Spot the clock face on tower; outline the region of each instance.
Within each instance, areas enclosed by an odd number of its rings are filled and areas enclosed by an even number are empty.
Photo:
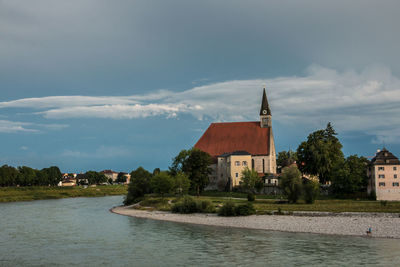
[[[264,115],[267,114],[267,110],[263,110],[262,112]]]

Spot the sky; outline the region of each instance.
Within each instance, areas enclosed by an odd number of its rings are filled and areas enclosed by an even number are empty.
[[[215,1],[161,0],[128,1],[78,0],[65,1],[57,0],[0,0],[0,164],[41,168],[56,165],[64,172],[80,172],[109,169],[128,172],[141,166],[151,171],[155,168],[167,169],[180,150],[191,148],[212,122],[245,121],[258,120],[263,87],[265,86],[271,108],[276,151],[295,149],[313,131],[325,128],[327,122],[332,122],[347,156],[354,154],[370,157],[383,146],[400,157],[400,66],[399,1],[338,0],[334,1],[307,0],[291,1],[246,1],[224,0]]]

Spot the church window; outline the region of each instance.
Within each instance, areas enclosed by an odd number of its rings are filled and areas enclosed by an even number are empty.
[[[238,177],[238,173],[235,173],[235,177],[237,178]]]
[[[254,167],[255,163],[254,165],[254,159],[252,159],[252,169],[254,169],[255,165]]]
[[[243,166],[247,166],[247,161],[243,161],[242,164]]]
[[[380,181],[379,186],[385,186],[385,182],[381,182]]]
[[[265,172],[265,161],[263,158],[262,161],[263,168],[262,169],[264,174]]]

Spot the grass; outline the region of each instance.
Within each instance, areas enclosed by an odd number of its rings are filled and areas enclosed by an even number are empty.
[[[0,202],[30,201],[34,200],[49,199],[55,199],[75,197],[97,197],[115,195],[125,195],[127,192],[127,185],[103,185],[101,186],[93,187],[89,187],[85,188],[80,186],[78,187],[46,187],[42,186],[28,187],[6,187],[0,188]]]
[[[257,198],[253,203],[254,207],[259,215],[266,214],[270,214],[279,210],[279,209],[283,212],[306,211],[335,212],[333,213],[344,212],[371,212],[400,213],[400,202],[387,202],[385,206],[379,201],[356,200],[340,199],[324,199],[318,200],[313,204],[306,204],[301,201],[296,204],[282,203],[285,202],[273,199],[260,199],[258,195]],[[176,202],[178,198],[176,197],[168,197],[163,200],[159,197],[153,196],[146,196],[144,201],[140,203],[143,206],[152,207],[157,210],[170,211],[172,206],[170,203]],[[223,205],[228,199],[237,204],[243,204],[248,203],[247,199],[243,197],[238,197],[235,194],[233,198],[227,197],[225,195],[221,196],[217,196],[200,196],[199,198],[195,197],[196,200],[207,200],[212,202],[217,209]]]

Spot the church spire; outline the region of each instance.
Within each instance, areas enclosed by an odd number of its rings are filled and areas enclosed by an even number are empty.
[[[264,86],[263,93],[262,102],[261,104],[260,115],[271,115],[271,111],[269,106],[266,94],[265,88]]]

